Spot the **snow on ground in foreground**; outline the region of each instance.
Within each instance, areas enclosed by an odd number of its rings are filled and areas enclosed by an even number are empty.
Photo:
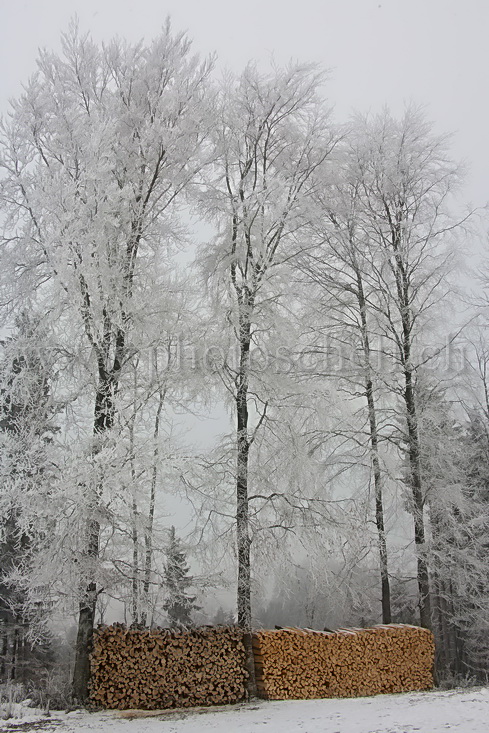
[[[227,707],[162,712],[158,717],[122,718],[121,713],[114,711],[92,714],[79,711],[66,714],[53,713],[51,720],[44,718],[34,725],[24,718],[16,721],[0,721],[0,731],[42,731],[58,733],[171,733],[334,733],[445,733],[450,730],[459,733],[489,733],[489,688],[471,688],[473,689],[425,693],[411,693],[352,699],[327,699],[306,701],[260,702]]]

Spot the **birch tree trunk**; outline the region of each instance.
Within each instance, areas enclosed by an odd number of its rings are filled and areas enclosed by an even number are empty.
[[[406,405],[408,434],[408,450],[410,470],[411,487],[413,503],[414,537],[417,557],[417,578],[419,593],[420,622],[423,627],[431,629],[431,611],[430,588],[426,541],[426,536],[424,512],[424,502],[422,486],[418,423],[413,386],[413,377],[412,370],[406,367],[404,372],[405,382],[404,400]]]
[[[133,367],[134,372],[133,393],[134,405],[132,413],[129,419],[128,429],[129,435],[129,450],[130,472],[132,500],[131,507],[131,520],[132,524],[131,531],[132,555],[131,582],[131,612],[132,622],[136,624],[139,622],[139,612],[140,608],[139,599],[139,543],[138,520],[138,504],[136,496],[136,480],[135,453],[136,449],[135,440],[136,407],[137,393],[137,360]]]

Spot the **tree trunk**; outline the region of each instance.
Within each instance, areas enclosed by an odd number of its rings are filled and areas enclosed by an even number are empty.
[[[153,556],[153,531],[157,484],[158,470],[159,444],[158,445],[161,414],[166,394],[166,390],[159,389],[159,399],[155,419],[153,437],[153,460],[151,480],[150,500],[145,535],[145,555],[144,578],[142,596],[142,601],[141,624],[145,626],[148,620],[149,602],[149,593]]]
[[[408,454],[414,525],[414,535],[417,560],[417,577],[419,597],[420,622],[421,626],[430,629],[432,625],[431,612],[429,573],[425,541],[424,502],[422,483],[421,463],[418,420],[414,387],[414,369],[411,362],[413,337],[412,333],[413,325],[411,310],[411,292],[409,275],[401,254],[403,237],[402,226],[402,211],[396,215],[396,223],[392,225],[392,245],[394,253],[394,271],[398,301],[397,305],[401,319],[401,331],[398,342],[400,353],[400,359],[404,374],[404,388],[403,397],[406,411]]]
[[[135,496],[133,494],[132,507],[132,527],[131,531],[132,551],[132,568],[131,591],[131,613],[132,623],[138,624],[139,620],[139,565],[138,529],[137,525],[138,513],[138,508]],[[135,492],[134,484],[131,491]]]
[[[135,407],[129,423],[129,443],[130,457],[131,489],[132,497],[131,520],[132,524],[131,531],[132,553],[131,604],[131,613],[132,623],[137,624],[139,621],[139,548],[138,525],[138,506],[136,496],[135,444],[134,433],[136,414],[136,408]],[[136,371],[137,365],[134,368],[134,399],[136,405],[137,389],[137,376]]]
[[[0,645],[1,649],[0,658],[0,678],[6,677],[6,665],[8,649],[8,628],[6,622],[2,622],[0,625]]]
[[[238,624],[245,632],[246,666],[248,672],[247,689],[249,698],[257,695],[251,634],[252,630],[251,601],[251,541],[249,529],[248,472],[250,441],[248,433],[248,385],[249,357],[251,338],[251,324],[247,312],[240,314],[240,361],[236,384],[237,447],[236,508],[236,519],[238,566],[237,591]]]
[[[372,380],[368,377],[366,381],[366,390],[368,406],[370,437],[375,493],[375,517],[377,530],[379,554],[381,583],[382,620],[384,624],[390,624],[392,620],[391,609],[391,601],[390,584],[388,570],[388,558],[384,517],[382,477],[378,449],[378,442],[377,425]]]
[[[15,624],[13,632],[12,654],[11,661],[11,670],[10,679],[17,679],[18,675],[18,662],[19,640],[19,629],[17,624]]]
[[[87,701],[90,672],[90,655],[92,647],[95,616],[96,602],[98,591],[95,580],[89,580],[83,591],[79,606],[79,615],[73,678],[73,695],[76,700],[83,703]],[[113,427],[115,414],[114,398],[118,380],[113,375],[118,374],[120,367],[120,362],[116,356],[114,360],[114,368],[111,373],[106,371],[104,367],[99,365],[99,380],[95,400],[94,423],[94,434],[95,440]],[[88,503],[87,538],[86,550],[82,559],[87,561],[89,569],[93,576],[95,563],[99,556],[100,524],[97,518],[98,509],[103,487],[97,477],[93,486],[88,489],[91,495]],[[96,442],[94,453],[99,450]]]
[[[390,624],[392,619],[391,612],[391,601],[390,584],[388,570],[388,558],[384,517],[382,475],[379,454],[377,422],[370,353],[370,343],[367,319],[367,306],[360,269],[354,260],[357,279],[357,297],[359,305],[361,318],[361,329],[364,357],[365,388],[368,410],[371,453],[375,492],[375,517],[378,539],[381,586],[382,620],[384,624]]]
[[[442,581],[437,570],[436,566],[432,566],[432,601],[433,629],[435,636],[436,643],[435,666],[437,671],[438,679],[443,678],[449,667],[449,645],[447,635],[447,630],[444,603],[442,597],[444,590]]]
[[[430,629],[432,624],[431,617],[431,608],[428,563],[426,555],[424,514],[424,503],[422,491],[422,486],[418,426],[413,384],[413,377],[412,370],[405,367],[404,375],[405,381],[404,399],[407,413],[408,441],[408,449],[413,506],[414,534],[417,559],[417,577],[419,596],[420,624],[424,627]]]
[[[73,675],[73,695],[75,699],[80,702],[85,702],[88,696],[88,685],[90,673],[90,653],[93,641],[93,631],[95,616],[95,610],[97,593],[96,584],[93,582],[87,586],[83,597],[79,605],[79,615],[75,654],[75,663]]]

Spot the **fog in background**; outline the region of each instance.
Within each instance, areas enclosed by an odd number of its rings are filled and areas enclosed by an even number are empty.
[[[452,156],[467,163],[467,174],[463,197],[471,207],[484,207],[489,199],[487,182],[489,167],[487,78],[489,67],[489,3],[485,0],[334,0],[302,0],[298,2],[279,2],[275,0],[249,0],[245,3],[232,3],[227,0],[186,0],[163,2],[151,0],[32,0],[16,2],[0,0],[0,113],[8,112],[8,99],[20,95],[23,83],[34,70],[39,47],[59,50],[61,34],[76,14],[82,31],[90,31],[95,40],[107,40],[116,34],[132,41],[156,35],[169,14],[175,31],[187,30],[194,43],[194,50],[203,55],[217,53],[217,72],[228,68],[239,72],[250,59],[266,67],[272,60],[281,65],[293,60],[318,62],[330,71],[325,91],[339,121],[346,121],[353,110],[378,112],[387,104],[395,115],[411,102],[422,105],[438,131],[453,133]],[[225,408],[215,407],[212,414],[205,416],[176,416],[187,438],[208,446],[227,425]],[[479,251],[483,234],[481,226],[481,236],[466,244],[475,254]],[[168,506],[169,518],[179,517],[178,498],[173,506]],[[187,518],[180,517],[183,526]]]
[[[410,101],[426,106],[428,115],[442,132],[454,132],[453,149],[455,157],[466,159],[470,166],[466,188],[468,200],[479,207],[489,199],[486,182],[489,165],[487,84],[489,65],[488,31],[489,27],[489,4],[484,0],[319,0],[279,2],[275,0],[249,0],[245,3],[231,3],[227,0],[186,0],[162,2],[154,0],[32,0],[16,2],[0,0],[0,109],[5,112],[9,98],[19,94],[22,82],[33,72],[39,47],[59,49],[59,37],[76,14],[82,30],[89,30],[97,41],[120,35],[132,41],[155,36],[167,15],[171,16],[175,30],[186,29],[193,40],[195,50],[202,54],[218,53],[218,67],[239,70],[251,59],[267,64],[272,58],[280,65],[291,59],[319,62],[331,71],[326,91],[340,118],[345,120],[352,108],[377,111],[386,103],[396,114]]]

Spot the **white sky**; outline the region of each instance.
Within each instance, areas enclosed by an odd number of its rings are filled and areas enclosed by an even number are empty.
[[[395,111],[401,111],[405,102],[413,101],[427,106],[428,114],[440,130],[454,132],[454,156],[468,161],[471,167],[467,182],[467,198],[475,205],[483,205],[489,200],[488,87],[489,57],[489,0],[295,0],[246,0],[239,2],[228,0],[63,0],[0,0],[0,111],[5,112],[8,98],[18,95],[22,84],[34,69],[39,46],[57,48],[61,31],[66,29],[70,18],[77,13],[82,30],[90,30],[97,40],[117,34],[134,40],[155,35],[169,13],[176,29],[187,29],[196,49],[203,54],[217,52],[220,65],[239,70],[249,59],[268,60],[272,54],[278,63],[294,59],[322,62],[332,73],[328,94],[340,119],[345,119],[351,108],[376,111],[386,103]]]

